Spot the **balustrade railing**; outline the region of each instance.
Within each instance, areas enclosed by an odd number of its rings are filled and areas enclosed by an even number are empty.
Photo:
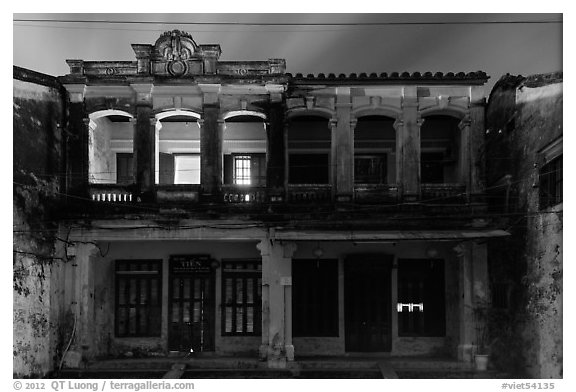
[[[328,184],[289,184],[287,189],[288,201],[291,202],[332,202],[332,185]]]
[[[358,203],[396,203],[398,200],[398,186],[391,184],[354,184],[354,201]]]
[[[225,203],[236,204],[249,204],[262,203],[266,201],[266,187],[254,187],[243,185],[223,185],[222,190],[223,196],[223,200]]]
[[[421,184],[421,188],[422,200],[439,204],[446,203],[461,203],[465,201],[467,197],[466,190],[466,186],[463,184],[451,184],[445,183],[443,184]]]
[[[99,202],[109,202],[128,203],[133,201],[133,194],[127,190],[123,187],[116,184],[90,184],[90,197],[92,201]]]

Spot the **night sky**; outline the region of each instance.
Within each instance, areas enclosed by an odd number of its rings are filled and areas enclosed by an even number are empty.
[[[104,60],[135,60],[130,43],[153,43],[163,31],[178,29],[190,32],[198,44],[220,44],[223,52],[220,60],[266,60],[270,58],[284,58],[287,62],[287,72],[308,74],[394,72],[456,72],[485,71],[491,78],[486,88],[486,94],[499,77],[506,73],[528,75],[562,70],[562,23],[476,23],[506,21],[562,21],[562,14],[14,14],[14,19],[91,20],[164,22],[160,24],[134,24],[14,22],[14,65],[57,76],[69,73],[65,59]],[[308,24],[304,25],[261,26],[247,25],[184,25],[177,22],[289,23]],[[387,23],[410,22],[466,22],[461,24],[362,25],[362,23]],[[327,23],[343,23],[356,25],[327,25]]]

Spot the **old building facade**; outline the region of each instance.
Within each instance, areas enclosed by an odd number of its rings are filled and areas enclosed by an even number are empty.
[[[563,76],[559,73],[524,76],[505,75],[496,84],[491,93],[487,110],[487,131],[486,146],[488,191],[492,213],[501,215],[512,236],[504,242],[494,241],[489,245],[490,274],[496,300],[494,304],[506,317],[508,328],[503,328],[508,345],[501,350],[506,350],[508,364],[522,367],[526,375],[537,378],[561,378],[563,369],[562,299],[563,295],[563,149]],[[510,361],[509,352],[515,352],[514,361]]]
[[[509,234],[487,214],[484,156],[486,74],[482,72],[325,75],[287,75],[284,60],[220,62],[220,45],[198,45],[189,34],[175,30],[161,35],[155,44],[132,45],[137,60],[117,62],[69,60],[70,73],[57,79],[67,94],[65,119],[60,123],[63,177],[57,178],[59,210],[51,268],[55,271],[49,296],[55,307],[51,322],[69,325],[58,346],[67,366],[79,366],[82,361],[134,353],[157,355],[192,351],[227,355],[257,356],[270,367],[283,367],[300,356],[378,353],[395,356],[447,356],[470,362],[476,347],[474,309],[489,300],[488,243]]]

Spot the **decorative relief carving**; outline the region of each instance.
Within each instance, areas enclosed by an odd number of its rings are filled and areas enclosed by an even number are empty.
[[[192,58],[197,49],[197,45],[190,34],[179,30],[165,31],[155,43],[156,55],[162,58],[166,61],[179,61]]]

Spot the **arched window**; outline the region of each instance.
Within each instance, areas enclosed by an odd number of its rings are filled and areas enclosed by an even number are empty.
[[[262,187],[266,186],[266,161],[267,143],[266,130],[264,120],[264,115],[257,115],[240,112],[235,113],[231,116],[225,116],[222,151],[223,155],[223,184],[228,185],[247,185],[257,187]]]
[[[288,128],[288,184],[331,184],[331,179],[330,171],[331,163],[331,131],[328,125],[328,119],[323,117],[306,115],[295,117],[290,120]]]
[[[125,185],[134,183],[133,138],[134,128],[131,122],[132,115],[123,111],[107,110],[90,114],[89,137],[89,184],[118,184]]]
[[[358,118],[354,133],[354,180],[355,184],[396,184],[396,132],[394,126],[395,119],[389,117],[369,115]]]
[[[174,111],[160,114],[156,116],[158,120],[156,124],[156,183],[162,185],[185,184],[200,184],[200,130],[197,121],[200,116],[196,113],[184,111]]]
[[[459,127],[460,119],[445,115],[431,115],[425,117],[421,130],[421,184],[460,183],[461,177],[459,161],[460,149],[460,131]]]

